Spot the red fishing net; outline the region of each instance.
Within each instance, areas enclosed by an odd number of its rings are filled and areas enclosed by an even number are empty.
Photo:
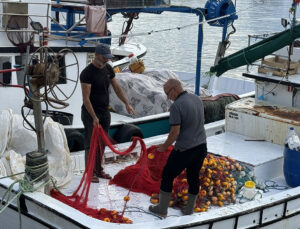
[[[121,152],[114,148],[104,130],[103,130],[101,126],[98,128],[94,127],[91,140],[89,155],[87,165],[79,185],[71,196],[66,196],[62,194],[62,193],[55,189],[51,189],[51,196],[63,202],[92,217],[109,222],[120,223],[132,223],[129,219],[123,216],[124,211],[120,213],[116,211],[110,211],[103,208],[99,210],[87,206],[88,197],[95,163],[96,154],[99,150],[101,154],[103,154],[101,145],[105,144],[114,152],[120,155],[124,155],[131,152],[135,148],[138,141],[140,142],[141,146],[141,155],[146,154],[146,147],[142,139],[137,137],[133,137],[131,146],[126,150]],[[126,205],[126,201],[124,207],[124,209]],[[134,175],[137,176],[137,174]]]
[[[71,196],[66,196],[57,190],[52,188],[51,192],[51,196],[63,202],[92,217],[109,222],[120,223],[132,223],[129,219],[123,216],[126,205],[129,198],[128,196],[131,190],[132,191],[144,193],[150,195],[159,191],[162,171],[170,153],[174,146],[170,146],[166,152],[159,152],[156,146],[152,146],[147,149],[143,140],[137,137],[133,137],[131,146],[126,150],[121,152],[116,149],[110,141],[109,138],[101,126],[99,128],[95,127],[93,130],[90,146],[88,161],[83,175],[79,185]],[[119,172],[110,182],[110,184],[114,184],[130,189],[127,196],[124,197],[125,202],[123,212],[112,211],[102,208],[99,210],[87,206],[88,197],[95,163],[96,154],[99,150],[102,156],[102,144],[107,145],[115,154],[124,155],[130,153],[136,146],[139,140],[141,147],[141,154],[136,164],[127,167]]]
[[[159,152],[156,146],[151,146],[146,151],[142,151],[141,155],[136,164],[129,166],[122,170],[118,172],[110,182],[110,184],[115,184],[136,192],[140,192],[149,195],[153,193],[157,193],[160,189],[161,175],[169,155],[173,148],[171,145],[166,152]]]
[[[204,160],[200,173],[199,177],[200,183],[199,192],[195,206],[194,211],[197,212],[203,212],[208,211],[211,205],[217,206],[221,207],[235,202],[236,198],[235,194],[238,187],[236,181],[240,180],[243,175],[247,181],[251,177],[246,176],[247,172],[247,168],[229,157],[220,157],[213,155],[209,153]],[[188,187],[186,171],[185,169],[181,174],[176,177],[173,183],[172,197],[169,206],[173,207],[177,207],[181,208],[187,204],[188,196]],[[152,196],[149,200],[153,203],[159,203],[159,197],[158,192],[152,194]]]

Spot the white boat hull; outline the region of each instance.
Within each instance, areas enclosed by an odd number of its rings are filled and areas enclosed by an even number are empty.
[[[142,223],[136,223],[127,225],[107,223],[90,217],[70,207],[55,199],[40,192],[28,193],[24,194],[21,199],[22,219],[22,229],[43,228],[140,228],[212,228],[216,229],[247,228],[270,228],[274,229],[289,228],[298,228],[300,224],[300,187],[296,187],[285,191],[281,191],[276,194],[269,195],[261,199],[241,204],[235,204],[220,208],[212,208],[208,212],[198,213],[188,216],[169,217],[164,220],[146,221]],[[19,218],[16,201],[3,213],[0,216],[1,223],[0,228],[19,228]],[[218,146],[212,145],[215,133],[224,131],[224,120],[214,123],[206,124],[205,127],[208,136],[213,136],[208,138],[208,144],[213,148],[219,147],[219,153],[223,147],[225,152],[229,152],[228,143],[224,142],[224,146]],[[83,152],[72,155],[73,166],[73,170],[78,171],[84,169],[83,156]],[[160,143],[166,139],[167,135],[163,135],[150,138],[145,140],[147,146]],[[9,178],[0,181],[0,196],[2,196],[12,182]],[[119,149],[127,148],[129,143],[119,144]],[[114,154],[106,149],[106,158],[109,158]],[[256,163],[259,167],[261,163],[257,160]]]
[[[189,216],[175,217],[170,217],[161,221],[156,221],[127,225],[114,224],[108,223],[94,219],[44,194],[36,192],[35,193],[25,194],[23,199],[21,199],[22,205],[22,229],[43,228],[140,228],[212,228],[216,229],[253,228],[257,227],[262,228],[270,228],[274,229],[291,228],[289,229],[299,228],[300,222],[300,187],[298,187],[258,200],[241,204],[232,205],[202,213],[194,214]],[[1,224],[0,228],[11,228],[9,229],[19,228],[19,216],[16,203],[13,203],[6,211],[0,215]],[[9,185],[9,182],[1,182],[0,191],[1,196],[6,190],[3,185]]]

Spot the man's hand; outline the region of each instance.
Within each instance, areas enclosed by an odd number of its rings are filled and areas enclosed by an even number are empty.
[[[136,113],[133,108],[130,104],[126,104],[126,109],[128,113],[129,114],[136,115]]]
[[[157,150],[160,152],[165,152],[166,151],[168,147],[167,148],[164,144],[160,144],[160,146],[159,144]]]
[[[99,120],[96,116],[94,119],[93,117],[93,124],[95,127],[95,124],[98,128],[99,126]]]

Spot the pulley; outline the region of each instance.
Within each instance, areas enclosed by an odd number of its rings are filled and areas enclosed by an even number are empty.
[[[236,10],[235,7],[232,1],[230,0],[208,0],[205,5],[205,9],[206,8],[208,12],[205,18],[207,21],[212,20],[213,21],[208,22],[208,24],[212,26],[223,27],[224,25],[228,25],[228,26],[233,23],[233,21],[237,19],[239,17],[235,14]],[[226,15],[230,15],[229,17],[225,17],[220,19],[219,18]],[[217,20],[213,20],[211,19],[215,19]]]

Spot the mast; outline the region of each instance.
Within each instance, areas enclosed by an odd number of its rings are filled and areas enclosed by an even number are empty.
[[[296,24],[296,15],[297,5],[299,2],[299,0],[293,0],[292,6],[290,10],[291,11],[293,16],[291,26],[291,30],[293,30],[293,29]],[[287,72],[286,76],[288,79],[289,71],[290,71],[291,55],[293,54],[292,51],[293,53],[294,42],[292,42],[289,46],[288,59],[287,68]]]

